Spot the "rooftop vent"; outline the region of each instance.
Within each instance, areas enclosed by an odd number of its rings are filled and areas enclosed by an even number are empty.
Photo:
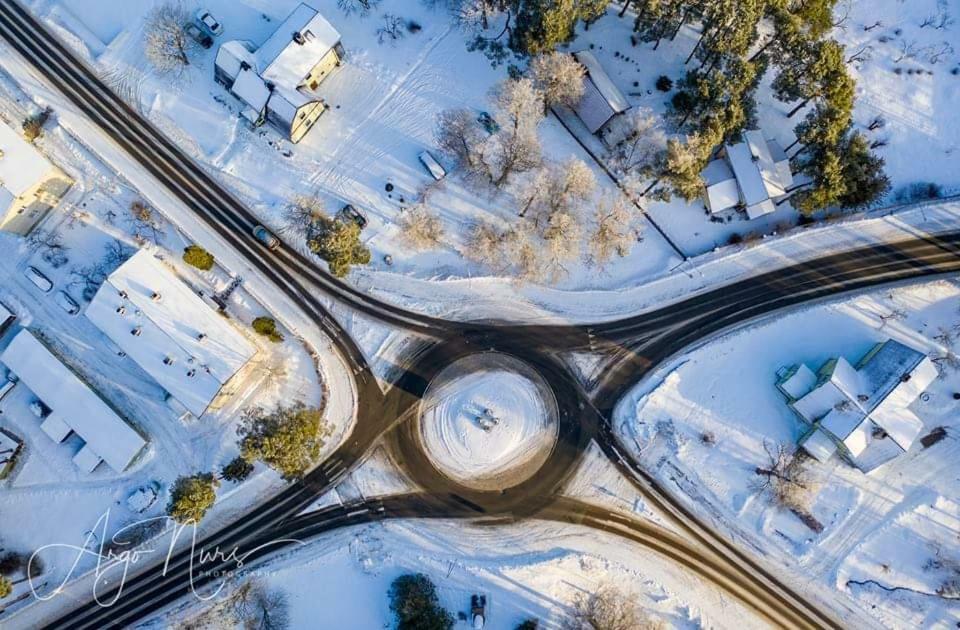
[[[123,315],[126,313],[126,308],[125,306],[121,306],[116,309],[116,313]]]
[[[120,290],[119,289],[118,294],[122,299],[128,299],[129,296],[125,290]]]
[[[300,31],[292,33],[292,37],[293,41],[300,45],[304,45],[306,41],[303,34]]]
[[[187,377],[194,377],[196,373],[196,371],[195,369],[191,369],[186,372]]]
[[[154,291],[151,295],[151,299],[156,302],[160,302],[162,295],[158,292]]]
[[[174,364],[174,360],[171,356],[166,356],[163,360],[164,364],[169,366]]]
[[[134,327],[130,332],[130,334],[136,337],[139,337],[142,333],[142,329],[139,327]]]
[[[207,334],[202,332],[199,332],[196,337],[198,341],[203,341],[206,337],[207,339]]]
[[[911,373],[906,373],[901,376],[901,382],[905,383],[911,380]]]

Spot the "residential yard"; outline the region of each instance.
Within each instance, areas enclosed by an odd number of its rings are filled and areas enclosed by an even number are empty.
[[[957,601],[936,594],[950,580],[956,561],[956,527],[960,513],[960,445],[955,392],[960,391],[960,376],[956,360],[960,288],[955,282],[941,281],[902,287],[817,306],[764,321],[711,342],[679,358],[652,382],[633,391],[618,407],[616,422],[624,440],[660,479],[683,494],[702,515],[728,523],[736,537],[802,573],[847,593],[889,627],[923,627],[956,622],[960,617]],[[812,529],[791,511],[773,506],[754,469],[769,466],[768,450],[775,453],[778,445],[793,446],[803,427],[774,385],[778,368],[802,362],[815,369],[831,357],[841,356],[856,362],[875,342],[893,338],[930,355],[942,375],[911,407],[924,423],[921,438],[942,426],[947,436],[926,448],[919,439],[908,452],[867,476],[835,457],[823,464],[808,461],[809,513],[824,527],[820,533]]]

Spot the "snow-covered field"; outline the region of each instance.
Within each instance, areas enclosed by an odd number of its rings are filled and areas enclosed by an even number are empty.
[[[625,442],[634,449],[652,472],[687,496],[691,505],[709,518],[728,523],[738,538],[806,575],[850,594],[890,627],[927,627],[960,621],[960,605],[935,593],[950,576],[950,568],[938,569],[929,563],[940,548],[944,566],[956,561],[958,518],[960,514],[960,441],[954,392],[960,391],[960,372],[955,357],[960,319],[960,287],[952,281],[907,286],[817,306],[779,316],[721,338],[683,356],[661,374],[654,389],[642,384],[617,408],[617,426]],[[877,341],[893,338],[933,356],[943,374],[912,407],[925,424],[921,436],[944,426],[948,437],[926,449],[918,440],[908,453],[867,476],[835,458],[824,464],[810,463],[816,494],[810,512],[824,527],[815,533],[790,512],[775,509],[759,488],[755,467],[768,465],[765,447],[794,444],[802,428],[774,385],[778,368],[801,362],[814,367],[837,355],[856,360]]]
[[[463,358],[447,367],[432,381],[421,404],[420,432],[425,450],[435,465],[447,475],[470,486],[485,489],[498,489],[529,477],[547,458],[556,440],[558,430],[556,401],[546,382],[532,369],[515,358],[494,353],[484,353]]]
[[[400,521],[354,528],[336,533],[289,554],[281,555],[254,571],[258,579],[288,595],[291,628],[378,628],[393,627],[386,594],[392,580],[404,573],[425,573],[438,586],[439,603],[455,615],[468,611],[471,594],[479,593],[487,596],[487,630],[511,630],[527,618],[539,619],[541,628],[557,628],[568,615],[570,607],[578,596],[595,592],[601,585],[611,585],[622,591],[651,618],[671,628],[759,628],[767,626],[734,600],[660,558],[608,535],[589,532],[574,526],[535,522],[515,526],[490,528],[443,522]],[[177,620],[200,613],[203,609],[194,602],[189,608],[176,611]],[[454,627],[468,627],[462,621]]]

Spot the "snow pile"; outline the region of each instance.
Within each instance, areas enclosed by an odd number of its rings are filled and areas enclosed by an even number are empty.
[[[422,401],[420,426],[423,443],[431,460],[445,474],[470,486],[483,489],[502,488],[529,476],[546,460],[557,438],[557,406],[554,396],[543,379],[527,365],[515,358],[497,353],[483,353],[461,359],[444,369],[430,385]]]

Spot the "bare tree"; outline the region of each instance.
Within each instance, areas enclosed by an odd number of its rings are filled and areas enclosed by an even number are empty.
[[[435,135],[439,147],[461,167],[471,174],[476,174],[485,171],[485,166],[483,162],[483,147],[486,137],[475,118],[474,114],[468,109],[450,109],[439,113]]]
[[[291,230],[295,233],[309,240],[313,236],[318,220],[326,216],[323,206],[319,199],[305,195],[297,195],[287,207],[284,212],[284,217],[286,224],[285,230]]]
[[[572,54],[555,51],[537,56],[530,62],[530,74],[535,87],[542,93],[545,107],[560,105],[569,107],[575,105],[583,95],[585,69]]]
[[[189,55],[196,47],[196,42],[188,36],[184,28],[190,20],[189,14],[183,6],[176,2],[164,2],[153,9],[146,17],[144,42],[146,58],[158,73],[180,76],[190,64]]]
[[[71,279],[68,285],[72,288],[80,287],[83,300],[91,301],[99,288],[110,273],[130,256],[132,249],[120,241],[115,239],[105,245],[103,259],[89,265],[71,267],[70,273]]]
[[[805,464],[806,457],[781,444],[774,447],[764,441],[764,448],[767,454],[766,464],[755,467],[755,474],[759,477],[756,485],[759,490],[767,493],[775,505],[793,512],[814,530],[819,531],[823,527],[810,515],[809,510],[819,487],[812,477],[808,468]]]
[[[234,614],[243,627],[252,630],[284,630],[289,627],[289,602],[285,592],[277,589],[269,589],[261,580],[251,579],[240,586],[233,597]]]
[[[594,593],[581,595],[574,604],[572,615],[564,624],[565,630],[659,630],[665,626],[660,621],[649,617],[641,612],[633,600],[610,584],[603,584]]]
[[[516,186],[515,198],[518,206],[518,216],[525,217],[532,209],[535,214],[541,211],[545,204],[545,198],[550,187],[550,180],[552,176],[551,169],[544,167],[539,167],[531,173]]]
[[[490,19],[502,11],[504,4],[501,0],[450,0],[449,5],[450,11],[455,21],[462,30],[473,33],[484,31],[490,27]]]
[[[372,9],[376,8],[380,4],[381,0],[337,0],[338,7],[347,15],[359,14],[362,18],[369,15]]]
[[[538,165],[541,160],[541,149],[536,127],[543,118],[543,96],[534,86],[531,79],[524,77],[516,80],[508,80],[501,83],[495,91],[496,118],[501,127],[485,144],[484,159],[491,183],[498,187],[502,186],[513,173],[528,171]]]
[[[148,235],[155,244],[159,244],[159,240],[164,236],[164,226],[161,218],[157,216],[154,210],[140,200],[134,200],[130,206],[130,218],[133,236],[137,242],[144,242]]]
[[[441,242],[444,235],[444,228],[440,219],[425,206],[420,204],[405,212],[401,222],[401,239],[414,250],[423,250],[437,247]]]
[[[404,29],[405,23],[404,19],[396,15],[387,13],[382,16],[382,24],[376,31],[378,43],[383,44],[386,40],[394,44],[405,36]]]
[[[602,268],[615,255],[623,257],[628,254],[636,238],[631,228],[632,216],[625,203],[622,196],[618,196],[603,200],[598,206],[596,212],[596,227],[588,239],[589,251],[589,262]]]
[[[64,244],[60,233],[53,230],[42,229],[32,231],[27,237],[26,242],[28,249],[34,253],[39,253],[42,259],[56,269],[70,262],[67,254],[69,247]]]
[[[468,240],[464,254],[468,258],[496,270],[502,270],[507,264],[504,259],[505,241],[505,234],[490,222],[482,222],[474,225]]]
[[[544,242],[543,255],[544,259],[543,263],[552,281],[566,273],[565,263],[578,257],[583,234],[583,228],[577,217],[571,212],[567,210],[557,210],[550,215],[542,234]]]
[[[534,234],[528,222],[521,222],[511,227],[503,236],[501,250],[506,259],[513,268],[516,279],[521,282],[536,281],[542,279],[544,271],[543,259],[534,240]]]

